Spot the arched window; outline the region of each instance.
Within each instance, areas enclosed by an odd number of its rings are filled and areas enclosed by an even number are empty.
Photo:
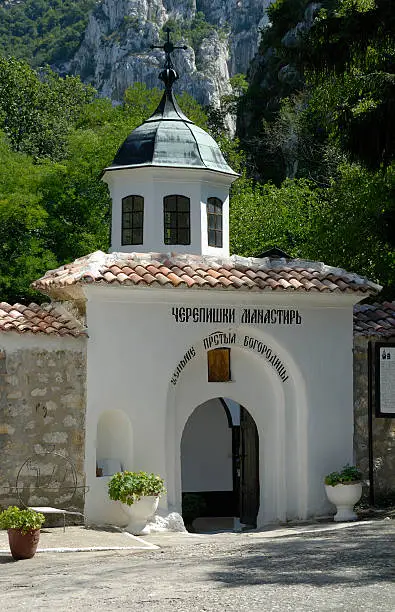
[[[215,197],[209,197],[207,203],[207,216],[208,238],[208,245],[215,247],[223,247],[223,224],[222,205],[222,201]]]
[[[178,195],[171,195],[164,197],[164,244],[172,244],[189,245],[191,241],[190,236],[190,199],[184,196]]]
[[[131,195],[122,199],[122,245],[134,245],[143,244],[144,203],[144,197],[137,195]]]

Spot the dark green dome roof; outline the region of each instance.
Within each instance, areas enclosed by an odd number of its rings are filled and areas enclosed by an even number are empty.
[[[152,116],[130,133],[118,151],[112,164],[105,171],[147,166],[207,169],[235,176],[237,175],[226,162],[218,145],[212,137],[183,114],[175,98],[171,88],[172,83],[167,86],[160,103]]]

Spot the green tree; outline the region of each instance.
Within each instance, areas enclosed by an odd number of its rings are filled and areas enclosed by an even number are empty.
[[[95,0],[25,0],[21,2],[0,2],[0,54],[6,57],[11,55],[29,62],[33,67],[37,67],[58,62],[64,62],[70,59],[78,48],[87,25],[90,12],[95,6]]]
[[[373,170],[390,165],[395,156],[395,16],[391,0],[326,0],[304,42],[299,55],[299,61],[312,88],[309,106],[331,139],[335,142],[355,160],[360,161]]]
[[[47,269],[51,269],[57,265],[57,259],[47,245],[45,235],[46,226],[48,215],[41,203],[40,185],[42,180],[51,170],[47,165],[39,166],[33,163],[32,159],[23,154],[14,152],[9,147],[3,134],[0,134],[0,288],[1,300],[11,302],[44,299],[28,288],[32,280],[42,275]]]
[[[320,205],[321,192],[317,189],[315,185],[304,179],[296,180],[286,180],[279,188],[270,183],[262,185],[247,178],[243,178],[235,183],[232,193],[230,213],[231,243],[231,251],[244,256],[257,256],[264,251],[275,246],[283,250],[293,257],[307,257],[309,240],[313,229],[314,220]]]
[[[78,77],[71,77],[61,78],[48,69],[43,70],[39,73],[32,70],[26,62],[16,60],[12,58],[6,59],[0,57],[0,127],[8,137],[14,150],[27,153],[32,156],[40,158],[61,159],[66,153],[68,131],[77,119],[83,106],[93,98],[94,90],[82,84]]]
[[[327,188],[317,188],[316,183],[303,179],[285,180],[279,188],[269,183],[262,185],[245,178],[235,183],[231,205],[231,251],[247,256],[258,255],[270,247],[277,246],[293,257],[316,260],[367,276],[386,287],[383,296],[392,296],[395,291],[395,225],[394,221],[395,163],[384,172],[373,173],[359,164],[344,164],[339,167],[339,177]]]
[[[239,134],[250,155],[250,160],[264,180],[274,180],[278,185],[286,176],[290,176],[288,158],[303,154],[303,148],[314,149],[314,141],[320,149],[328,143],[326,154],[336,153],[329,165],[332,169],[337,155],[334,148],[374,170],[391,165],[395,151],[395,14],[390,0],[325,0],[317,6],[305,0],[277,0],[268,9],[271,25],[264,30],[260,50],[260,59],[246,94],[240,103]],[[297,156],[298,166],[297,176],[314,177],[314,173]],[[290,135],[297,136],[301,143],[300,150],[295,149],[295,138],[289,139]],[[318,168],[318,175],[327,174],[328,168]],[[303,125],[299,116],[302,112],[304,116]]]

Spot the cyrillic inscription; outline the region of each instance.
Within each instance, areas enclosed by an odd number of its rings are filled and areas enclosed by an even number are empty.
[[[289,379],[289,375],[285,366],[281,360],[272,349],[272,348],[256,338],[248,335],[238,336],[237,332],[228,332],[216,331],[203,339],[203,346],[206,351],[210,350],[214,348],[232,345],[241,346],[251,350],[263,356],[271,365],[276,371],[281,380],[285,382]],[[197,355],[197,349],[190,347],[178,364],[171,378],[172,385],[176,386],[179,378],[186,365]]]
[[[302,322],[302,318],[298,311],[299,310],[273,309],[257,309],[259,308],[250,309],[244,308],[241,315],[240,323],[273,325],[275,324],[284,325],[300,325]]]
[[[178,364],[173,374],[171,379],[171,383],[175,386],[180,375],[183,370],[187,364],[192,358],[196,356],[196,353],[194,347],[191,347],[185,354]]]
[[[244,324],[267,325],[286,325],[293,326],[302,324],[302,316],[297,309],[276,309],[236,307],[202,307],[172,306],[172,315],[177,323],[201,323]]]
[[[246,335],[244,338],[244,347],[248,348],[264,356],[274,368],[277,372],[283,382],[287,381],[289,377],[285,367],[278,356],[272,351],[273,350],[261,341],[255,338]]]
[[[235,316],[236,312],[235,308],[217,307],[172,307],[172,313],[177,323],[219,323],[230,324],[235,323]]]
[[[203,344],[205,349],[210,350],[213,346],[215,347],[232,344],[236,344],[236,333],[215,332],[207,337],[203,339]]]

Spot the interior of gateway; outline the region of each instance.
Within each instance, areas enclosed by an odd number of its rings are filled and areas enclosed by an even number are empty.
[[[259,508],[259,443],[257,430],[254,420],[243,406],[228,398],[219,397],[207,401],[197,407],[191,415],[185,426],[181,442],[181,464],[183,515],[185,525],[192,531],[212,531],[237,528],[241,525],[256,526],[256,520]]]

